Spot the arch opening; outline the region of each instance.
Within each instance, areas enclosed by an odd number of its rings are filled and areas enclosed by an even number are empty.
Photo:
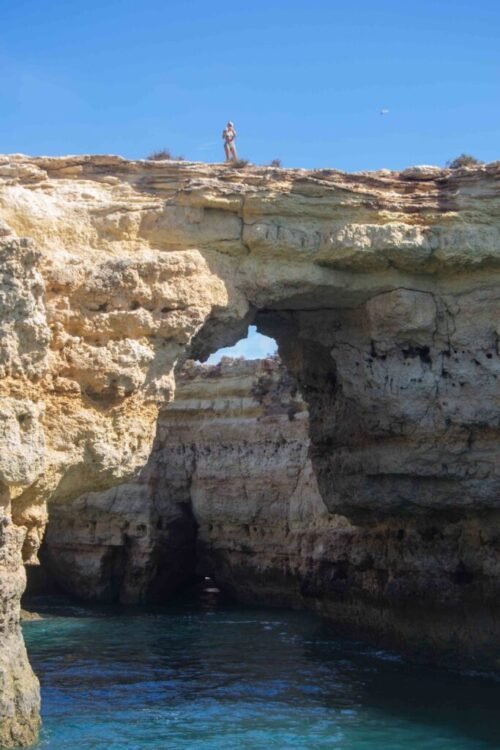
[[[54,586],[80,599],[128,603],[166,601],[174,592],[189,585],[197,576],[211,576],[222,585],[223,593],[238,596],[254,546],[273,535],[283,540],[292,526],[299,542],[298,530],[326,513],[318,492],[308,456],[308,414],[295,382],[276,356],[264,359],[223,358],[215,365],[190,362],[177,374],[177,398],[160,413],[155,443],[149,461],[135,481],[101,492],[88,493],[69,503],[51,505],[46,535],[40,554],[43,570],[31,569],[28,596],[37,592],[37,582],[46,574],[45,591]],[[240,546],[241,556],[238,560],[228,552],[233,544]],[[255,597],[264,597],[264,591],[255,586]]]
[[[255,325],[249,325],[246,336],[239,339],[234,345],[221,348],[209,356],[206,363],[210,365],[217,364],[224,357],[237,358],[241,357],[247,360],[252,360],[266,358],[276,355],[277,351],[277,343],[275,339],[269,336],[260,333]]]
[[[469,505],[452,501],[458,492],[474,492],[474,486],[463,481],[463,459],[437,463],[450,426],[442,412],[444,404],[433,397],[437,386],[451,392],[454,375],[446,326],[430,294],[399,290],[381,294],[354,307],[311,309],[254,309],[248,317],[230,324],[212,317],[198,336],[192,351],[207,358],[218,342],[231,343],[253,323],[258,332],[277,341],[283,369],[304,406],[283,412],[283,377],[276,398],[269,395],[270,372],[260,372],[258,388],[251,385],[252,376],[237,369],[248,365],[221,358],[217,365],[191,363],[176,399],[165,411],[167,423],[158,425],[156,448],[162,475],[152,480],[159,502],[190,509],[194,532],[185,569],[195,573],[197,566],[223,589],[242,601],[313,607],[349,631],[418,653],[423,647],[438,658],[488,651],[499,630],[492,605],[495,582],[483,565],[484,549],[470,543],[471,535],[499,527],[498,514],[490,507],[471,515]],[[217,395],[217,380],[222,374],[231,384],[228,392]],[[264,430],[256,441],[250,428],[252,408],[254,418]],[[168,510],[163,509],[155,522],[169,531]],[[442,358],[447,357],[447,376],[442,380]],[[463,369],[457,360],[456,375],[464,379]],[[481,486],[484,498],[489,492],[488,481]],[[450,627],[456,634],[454,645],[449,642]]]

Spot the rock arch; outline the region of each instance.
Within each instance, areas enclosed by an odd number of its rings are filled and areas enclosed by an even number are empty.
[[[3,518],[0,545],[0,596],[9,603],[1,625],[7,638],[19,645],[18,600],[21,559],[34,559],[46,519],[45,502],[64,502],[84,491],[104,489],[127,479],[147,458],[159,406],[174,395],[174,371],[187,356],[203,357],[238,338],[251,320],[277,339],[284,362],[300,381],[310,408],[312,455],[325,504],[362,524],[374,519],[383,524],[378,551],[387,558],[387,579],[372,585],[397,606],[402,640],[407,634],[404,608],[425,592],[428,611],[434,611],[448,591],[449,611],[475,613],[484,626],[479,644],[474,623],[464,628],[464,643],[490,651],[498,639],[492,623],[498,585],[498,438],[500,407],[498,399],[499,223],[499,165],[453,171],[430,168],[351,175],[329,170],[234,169],[215,165],[128,162],[117,157],[26,158],[0,157],[0,199],[2,342],[0,365],[3,427],[0,472]],[[0,744],[29,741],[37,728],[33,699],[19,710],[20,701],[8,686],[1,695],[3,710]],[[423,541],[428,543],[414,590],[402,584],[395,559]],[[438,582],[427,567],[433,539],[442,542],[444,578]],[[1,652],[7,674],[14,647]],[[446,619],[437,619],[439,632],[446,638]],[[459,548],[464,553],[456,566],[454,555]]]

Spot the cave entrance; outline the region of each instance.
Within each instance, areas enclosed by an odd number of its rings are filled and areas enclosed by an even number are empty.
[[[301,392],[331,394],[335,382],[332,358],[320,346],[298,336],[296,314],[289,311],[259,311],[254,320],[232,331],[226,327],[225,342],[237,341],[210,354],[204,364],[190,359],[176,374],[176,399],[161,411],[150,460],[134,480],[102,492],[91,492],[64,504],[52,504],[45,539],[40,553],[41,569],[28,569],[28,595],[60,589],[78,599],[123,603],[162,602],[197,579],[213,576],[228,593],[241,591],[253,552],[265,543],[262,535],[284,540],[291,528],[297,530],[325,513],[310,458],[309,415]],[[262,597],[266,591],[277,593],[294,585],[255,573],[254,580],[262,579]],[[301,388],[277,355],[276,337],[300,378]]]
[[[266,537],[274,548],[292,532],[297,543],[327,511],[317,485],[317,467],[327,481],[330,467],[327,458],[338,427],[331,418],[337,394],[336,366],[331,354],[328,336],[337,326],[335,311],[259,310],[232,325],[210,318],[191,354],[205,357],[205,364],[191,360],[176,372],[176,399],[161,410],[150,460],[134,480],[102,492],[90,492],[66,504],[51,504],[49,523],[40,555],[44,571],[29,571],[28,595],[40,584],[58,585],[65,592],[80,599],[125,603],[162,602],[197,579],[211,576],[229,593],[241,594],[253,579],[255,586],[248,598],[268,600],[296,589],[296,580],[278,564],[269,566],[270,574],[258,569],[249,578],[257,550],[266,548]],[[322,330],[321,342],[309,334],[308,325]],[[215,341],[232,344],[216,350]],[[277,355],[277,340],[286,365]],[[297,604],[296,595],[290,593],[290,603]],[[207,338],[212,348],[201,350]],[[301,558],[297,548],[290,557]],[[311,430],[310,414],[316,416]]]
[[[80,600],[129,603],[162,602],[198,581],[211,596],[214,585],[209,577],[216,572],[211,546],[207,542],[225,520],[221,502],[221,487],[231,480],[234,484],[229,503],[239,494],[246,498],[251,484],[255,495],[261,485],[249,475],[258,468],[252,463],[259,450],[256,424],[268,440],[280,419],[291,420],[303,407],[284,367],[277,357],[275,340],[257,332],[256,326],[249,326],[247,335],[234,345],[217,350],[205,364],[189,360],[176,375],[177,398],[160,412],[151,458],[135,479],[102,492],[90,492],[64,504],[52,504],[45,537],[40,553],[41,567],[28,567],[27,597],[62,592]],[[242,525],[246,534],[256,513],[252,511]],[[275,488],[279,483],[280,463],[270,484]],[[216,465],[218,477],[210,476]],[[258,500],[254,497],[251,501],[256,508]],[[233,463],[236,454],[240,464]]]

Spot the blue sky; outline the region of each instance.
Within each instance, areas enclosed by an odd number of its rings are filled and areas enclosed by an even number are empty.
[[[247,338],[239,341],[235,346],[224,348],[211,355],[207,361],[210,364],[218,363],[223,356],[242,357],[249,359],[262,358],[275,353],[277,348],[276,343],[273,339],[258,333],[255,326],[250,326]]]
[[[20,152],[32,154],[115,153],[139,159],[158,147],[167,147],[191,160],[221,161],[221,130],[229,117],[236,123],[239,153],[257,164],[280,158],[285,166],[350,169],[402,168],[412,164],[441,164],[465,151],[488,161],[500,158],[500,2],[496,0],[421,0],[412,3],[401,0],[254,0],[250,2],[209,0],[0,0],[0,152]]]
[[[486,160],[500,159],[500,3],[496,0],[421,0],[412,3],[401,0],[285,0],[220,1],[216,0],[0,0],[0,151],[54,154],[104,152],[139,158],[158,147],[166,146],[190,159],[213,161],[221,159],[220,133],[228,117],[238,126],[240,154],[259,164],[280,157],[286,166],[327,166],[350,170],[403,167],[416,163],[442,163],[466,150]],[[391,110],[385,117],[378,114],[383,107]]]

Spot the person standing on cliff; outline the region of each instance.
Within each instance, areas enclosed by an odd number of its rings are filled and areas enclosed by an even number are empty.
[[[236,136],[236,132],[234,128],[234,124],[229,120],[223,132],[222,137],[224,141],[224,149],[226,158],[226,162],[237,161],[237,156],[235,142]]]

